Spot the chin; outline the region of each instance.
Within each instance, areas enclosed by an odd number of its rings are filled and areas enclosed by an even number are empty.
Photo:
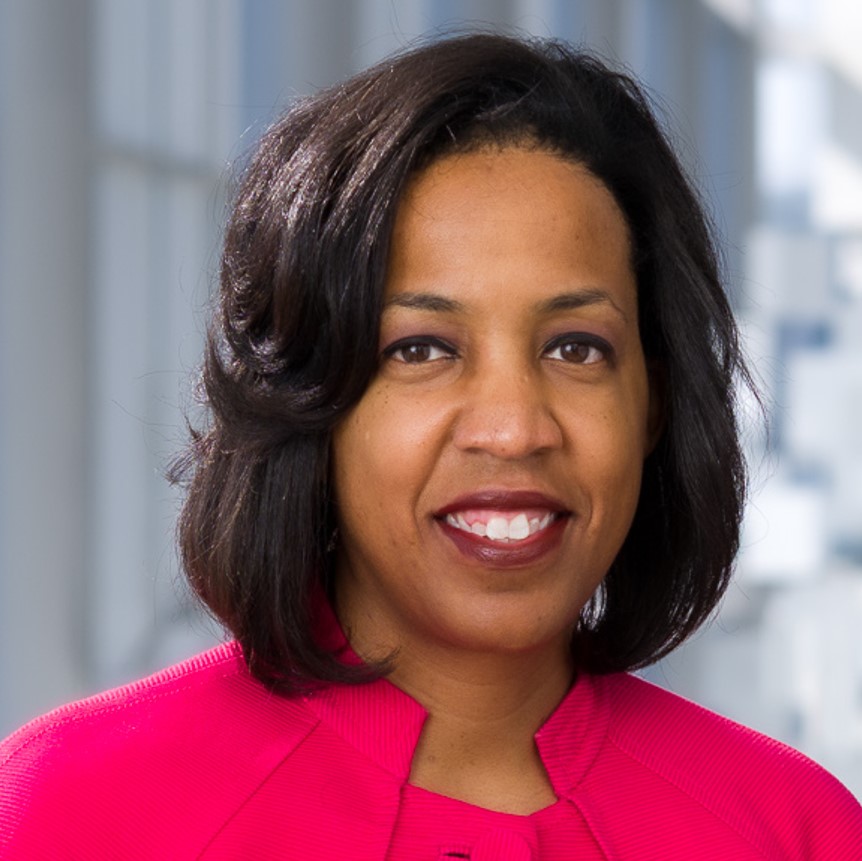
[[[502,656],[515,656],[545,650],[557,652],[562,648],[568,649],[574,629],[577,613],[560,618],[551,613],[542,613],[534,608],[525,607],[521,601],[509,601],[507,606],[481,606],[466,619],[461,613],[450,619],[461,624],[446,625],[446,630],[438,632],[452,649],[475,653],[496,654]],[[491,605],[500,603],[495,599]]]

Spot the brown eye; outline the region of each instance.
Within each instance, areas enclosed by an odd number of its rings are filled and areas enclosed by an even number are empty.
[[[428,344],[412,344],[400,348],[396,353],[400,354],[401,360],[407,363],[418,363],[428,361],[432,355],[432,346]]]
[[[435,339],[425,338],[403,340],[389,346],[383,353],[384,357],[407,364],[421,364],[453,357],[455,352],[451,347],[444,343]]]
[[[569,362],[584,363],[589,363],[591,359],[594,361],[593,355],[598,353],[597,349],[590,345],[575,343],[565,344],[560,346],[559,351],[562,359]]]
[[[590,365],[600,362],[608,358],[612,351],[610,345],[603,340],[590,335],[572,334],[555,339],[546,347],[544,355],[548,358],[572,364]]]

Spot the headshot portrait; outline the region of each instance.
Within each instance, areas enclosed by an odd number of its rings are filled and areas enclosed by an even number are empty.
[[[833,19],[803,4],[655,3],[483,4],[455,19],[439,3],[189,3],[182,11],[92,4],[91,18],[49,22],[37,6],[7,10],[8,25],[66,46],[51,66],[14,54],[1,68],[44,68],[25,84],[47,99],[42,135],[4,138],[32,179],[22,217],[46,229],[6,231],[7,273],[23,283],[6,297],[7,358],[21,350],[4,387],[4,564],[0,582],[6,657],[0,667],[0,857],[540,861],[571,859],[862,859],[862,751],[857,742],[861,536],[847,512],[860,498],[832,473],[861,463],[846,405],[855,370],[851,321],[862,322],[860,212],[836,196],[862,168],[852,129],[824,122],[815,168],[805,174],[799,140],[780,137],[781,108],[824,96],[862,101]],[[815,71],[781,58],[782,39],[810,27],[833,45]],[[66,410],[66,427],[41,405],[29,441],[17,412],[35,393]],[[88,107],[77,115],[47,98],[65,88]],[[833,392],[825,379],[833,366],[850,387]],[[767,23],[777,34],[768,53],[759,40]]]

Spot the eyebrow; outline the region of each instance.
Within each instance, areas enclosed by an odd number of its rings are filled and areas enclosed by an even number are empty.
[[[384,308],[395,307],[436,312],[456,312],[463,311],[465,306],[459,301],[435,294],[427,293],[415,293],[405,292],[396,295],[385,302]]]
[[[626,313],[616,303],[611,295],[606,291],[599,288],[587,288],[579,290],[567,292],[557,295],[541,303],[538,310],[542,313],[550,313],[567,310],[575,310],[580,308],[594,305],[605,304],[611,306],[627,323],[628,319]]]
[[[610,306],[627,322],[627,315],[617,304],[608,292],[599,288],[585,288],[559,294],[541,302],[538,307],[539,314],[549,314],[560,311],[573,310],[594,305],[604,304]],[[431,293],[416,293],[406,292],[397,294],[385,303],[385,308],[396,307],[442,313],[455,313],[465,310],[464,304],[454,299]]]

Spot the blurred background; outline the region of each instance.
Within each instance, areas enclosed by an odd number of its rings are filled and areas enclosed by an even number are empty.
[[[746,433],[755,477],[737,578],[714,624],[645,676],[721,712],[791,743],[825,765],[862,798],[862,50],[862,4],[852,0],[264,0],[0,0],[0,736],[53,705],[144,674],[214,643],[221,634],[191,603],[179,577],[172,537],[179,499],[162,474],[183,441],[215,271],[231,162],[245,154],[278,110],[295,97],[336,81],[418,38],[472,25],[566,38],[624,65],[642,79],[710,207],[725,241],[728,283],[768,405],[770,448],[755,422]]]

